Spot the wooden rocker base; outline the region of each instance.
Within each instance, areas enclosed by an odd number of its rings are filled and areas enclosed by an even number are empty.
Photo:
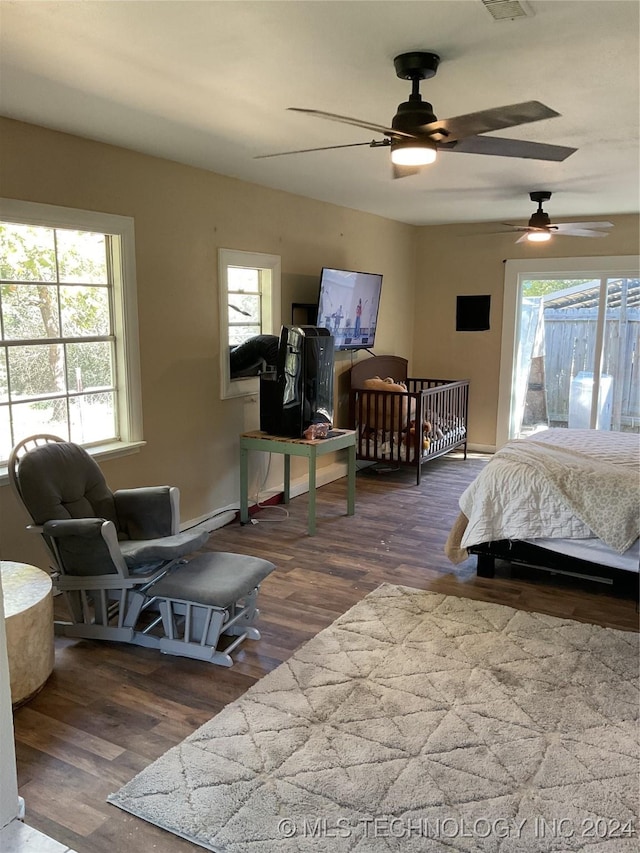
[[[223,552],[208,552],[189,562],[178,563],[170,572],[143,589],[109,589],[107,602],[104,590],[74,590],[73,622],[56,623],[56,633],[71,637],[123,642],[157,649],[165,654],[187,657],[229,667],[233,665],[232,653],[246,639],[259,640],[260,634],[254,625],[258,618],[257,599],[260,584],[276,567],[269,561],[250,556]]]

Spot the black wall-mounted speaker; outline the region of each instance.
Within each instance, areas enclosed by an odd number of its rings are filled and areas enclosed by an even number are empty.
[[[491,299],[490,295],[479,295],[467,296],[457,295],[456,318],[456,331],[484,331],[490,329],[490,303]]]

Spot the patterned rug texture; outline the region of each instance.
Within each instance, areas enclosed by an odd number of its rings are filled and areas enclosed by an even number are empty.
[[[485,602],[384,584],[348,611],[211,720],[108,798],[114,805],[216,853],[424,853],[554,853],[585,850],[589,853],[625,853],[638,850],[638,775],[640,767],[638,728],[638,635]]]

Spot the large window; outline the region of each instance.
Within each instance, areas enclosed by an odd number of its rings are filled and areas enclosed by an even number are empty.
[[[258,335],[280,334],[280,256],[224,249],[219,249],[219,260],[221,399],[254,394],[258,392],[258,379],[252,376],[237,378],[231,378],[229,354],[231,349]]]
[[[602,258],[508,261],[506,271],[498,439],[498,445],[511,438],[524,437],[540,429],[552,427],[640,432],[640,281],[638,275],[638,259],[633,257]]]
[[[133,222],[128,218],[6,200],[0,201],[0,466],[6,463],[12,446],[25,437],[42,431],[87,446],[119,446],[141,440],[141,429],[135,274],[133,258]]]

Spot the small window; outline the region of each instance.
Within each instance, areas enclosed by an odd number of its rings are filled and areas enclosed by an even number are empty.
[[[229,355],[232,349],[258,335],[278,335],[280,331],[280,256],[221,249],[219,255],[221,399],[256,394],[259,389],[257,376],[231,378]]]
[[[7,462],[11,448],[22,439],[36,433],[50,433],[85,446],[114,445],[142,440],[133,233],[133,221],[128,218],[0,199],[0,467]]]

